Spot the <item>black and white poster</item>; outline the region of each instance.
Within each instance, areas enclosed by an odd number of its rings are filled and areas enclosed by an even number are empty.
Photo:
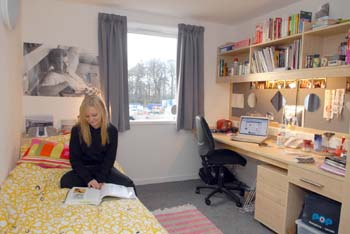
[[[68,97],[78,97],[86,94],[99,93],[100,91],[100,82],[98,61],[97,56],[77,47],[57,45],[58,46],[50,46],[45,44],[31,43],[24,43],[23,51],[24,61],[24,75],[23,79],[24,95],[33,96],[45,96]]]

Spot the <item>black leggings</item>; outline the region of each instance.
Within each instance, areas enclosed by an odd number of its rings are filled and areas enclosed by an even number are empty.
[[[111,183],[121,185],[123,185],[127,187],[133,187],[136,194],[136,189],[134,184],[132,180],[128,177],[122,173],[117,170],[117,169],[113,167],[107,175],[105,183]],[[87,185],[81,177],[73,170],[68,172],[63,175],[60,181],[60,184],[61,188],[83,187],[87,187]]]

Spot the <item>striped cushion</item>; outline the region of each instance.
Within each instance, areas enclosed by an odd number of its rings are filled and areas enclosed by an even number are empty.
[[[54,142],[38,139],[32,139],[31,145],[25,152],[22,158],[18,162],[18,164],[23,163],[33,163],[38,165],[44,168],[69,168],[71,167],[69,159],[69,150],[68,145],[61,142]]]
[[[70,134],[65,134],[67,135],[61,135],[45,137],[40,137],[40,141],[41,140],[49,141],[59,143],[69,144],[70,138]],[[21,147],[20,152],[21,158],[27,150],[31,145],[33,139],[37,139],[37,137],[23,137],[21,140]]]

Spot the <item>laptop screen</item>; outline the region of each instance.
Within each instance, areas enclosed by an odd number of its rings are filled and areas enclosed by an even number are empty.
[[[269,122],[268,118],[258,117],[245,116],[241,116],[240,123],[240,127],[239,132],[240,134],[256,136],[267,136],[268,130],[268,126]]]

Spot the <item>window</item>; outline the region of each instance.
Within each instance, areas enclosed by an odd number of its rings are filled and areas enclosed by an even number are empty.
[[[174,37],[149,35],[137,33],[128,33],[128,71],[129,101],[129,108],[130,120],[140,121],[151,120],[170,120],[172,121],[176,119],[176,103],[175,99],[176,87],[176,55],[177,39]]]

